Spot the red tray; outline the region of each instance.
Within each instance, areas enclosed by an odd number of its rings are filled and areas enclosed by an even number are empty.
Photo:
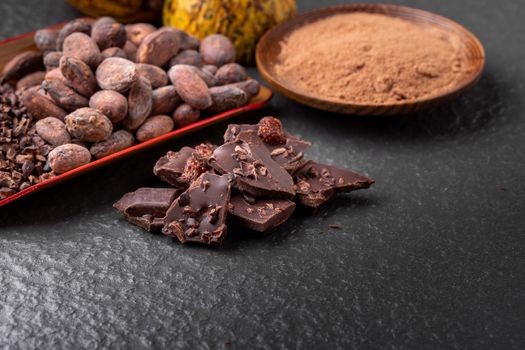
[[[68,180],[106,165],[125,158],[137,153],[179,137],[199,130],[203,128],[228,119],[233,117],[243,112],[260,108],[267,104],[272,96],[272,91],[262,85],[260,93],[250,100],[248,104],[242,107],[230,110],[215,116],[211,116],[197,122],[148,141],[131,147],[103,158],[93,161],[90,163],[57,176],[53,178],[27,188],[11,196],[0,201],[0,207],[30,195],[44,189],[51,187]],[[12,57],[21,52],[31,49],[36,49],[33,40],[34,32],[24,34],[19,36],[0,41],[0,71]],[[59,28],[65,24],[63,23],[51,27]]]

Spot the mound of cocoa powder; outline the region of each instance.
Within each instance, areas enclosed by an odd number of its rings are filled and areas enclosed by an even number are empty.
[[[322,19],[297,29],[288,36],[282,45],[279,64],[275,67],[278,74],[297,88],[307,94],[331,100],[367,104],[394,103],[400,101],[408,101],[440,94],[453,86],[467,71],[460,38],[456,35],[443,29],[420,25],[401,19],[378,14],[356,13],[336,15]]]

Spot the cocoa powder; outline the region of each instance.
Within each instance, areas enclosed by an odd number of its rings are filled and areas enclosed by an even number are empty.
[[[376,14],[352,13],[332,16],[309,24],[292,32],[283,43],[276,71],[281,77],[306,94],[340,102],[349,102],[361,104],[377,104],[403,102],[437,95],[451,88],[467,71],[460,38],[454,34],[443,29],[416,24],[402,19]]]

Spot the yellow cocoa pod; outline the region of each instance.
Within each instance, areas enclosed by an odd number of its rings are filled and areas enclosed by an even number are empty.
[[[145,21],[154,19],[160,16],[162,5],[162,0],[65,0],[70,4],[85,14],[93,17],[106,16],[114,17],[118,21],[122,23],[128,23],[140,21]]]

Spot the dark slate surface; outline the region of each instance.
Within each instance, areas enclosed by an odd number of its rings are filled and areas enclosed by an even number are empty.
[[[478,348],[520,349],[525,347],[524,273],[525,179],[525,68],[524,23],[525,11],[520,0],[420,1],[398,1],[433,11],[461,22],[479,36],[487,49],[488,63],[484,78],[471,93],[450,105],[417,115],[383,118],[359,118],[314,111],[277,95],[267,109],[245,115],[237,121],[255,121],[266,113],[280,116],[289,130],[315,142],[309,156],[314,159],[345,165],[377,179],[374,189],[341,197],[312,217],[298,215],[268,238],[254,238],[238,230],[222,250],[182,246],[165,237],[149,235],[123,221],[110,205],[124,193],[144,184],[158,184],[151,172],[152,163],[167,150],[206,140],[219,141],[226,123],[85,176],[0,210],[0,347],[11,348],[294,348]],[[0,2],[0,36],[4,38],[74,17],[77,13],[59,1],[5,1]],[[318,6],[314,0],[300,2],[302,10]],[[342,223],[341,231],[327,228],[331,223]]]

